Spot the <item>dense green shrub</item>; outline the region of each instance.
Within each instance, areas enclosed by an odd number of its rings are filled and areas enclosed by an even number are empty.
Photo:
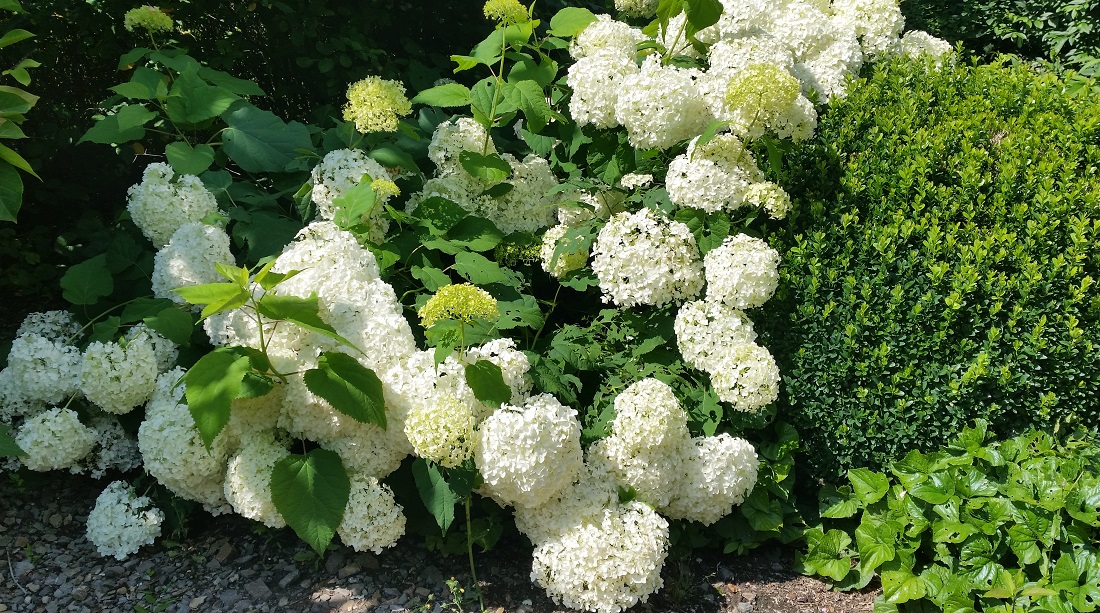
[[[1037,76],[1022,66],[987,65],[935,67],[896,62],[879,67],[823,116],[816,140],[792,151],[781,180],[796,203],[788,224],[768,239],[782,252],[780,294],[764,323],[784,378],[780,415],[798,427],[805,442],[801,466],[816,478],[835,479],[851,466],[879,467],[909,450],[940,447],[973,418],[987,418],[998,433],[1015,433],[1032,426],[1050,430],[1070,422],[1094,428],[1098,418],[1100,294],[1095,286],[1100,260],[1100,102],[1066,97],[1054,76]]]

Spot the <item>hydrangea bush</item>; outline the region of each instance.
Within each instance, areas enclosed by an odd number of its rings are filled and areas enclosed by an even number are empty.
[[[455,55],[455,76],[407,99],[403,85],[373,77],[350,85],[343,120],[327,130],[285,121],[252,105],[259,88],[208,68],[180,50],[138,49],[123,59],[144,64],[118,91],[125,101],[88,131],[84,140],[122,145],[156,126],[173,139],[128,194],[128,215],[155,253],[131,241],[73,268],[61,282],[71,303],[104,314],[90,319],[57,312],[31,315],[20,331],[0,380],[0,445],[33,470],[130,470],[137,464],[118,441],[117,416],[137,411],[126,431],[143,470],[174,496],[199,503],[210,514],[235,512],[272,527],[289,526],[320,553],[336,537],[357,550],[381,551],[408,530],[403,504],[425,504],[443,534],[462,532],[473,570],[473,540],[491,547],[504,508],[534,545],[532,579],[564,605],[600,612],[626,609],[662,587],[661,569],[676,536],[712,526],[731,552],[784,533],[792,439],[785,424],[771,424],[780,379],[776,364],[750,319],[777,289],[779,254],[759,238],[761,224],[780,224],[791,205],[782,187],[766,181],[751,151],[813,136],[819,103],[845,97],[845,85],[865,61],[903,51],[900,16],[893,2],[719,2],[708,0],[616,3],[618,18],[569,7],[543,25],[515,0],[492,0],[484,11],[496,27],[467,55]],[[97,503],[88,534],[105,555],[125,556],[156,536],[161,518],[145,499],[113,483]],[[114,282],[144,250],[152,263],[147,295],[123,301]],[[161,30],[163,21],[140,12],[127,26]],[[400,496],[414,484],[421,500]]]

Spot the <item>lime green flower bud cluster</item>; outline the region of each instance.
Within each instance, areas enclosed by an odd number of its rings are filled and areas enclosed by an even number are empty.
[[[785,113],[796,103],[801,92],[799,81],[784,68],[773,64],[754,64],[732,77],[726,91],[725,102],[730,109],[747,109],[759,113],[763,117],[779,116]]]
[[[376,179],[371,182],[371,187],[379,200],[383,200],[387,198],[400,195],[400,189],[394,181],[385,179]]]
[[[484,6],[484,14],[487,19],[494,20],[503,23],[522,23],[528,21],[529,17],[527,9],[517,0],[488,0]]]
[[[161,11],[158,7],[145,5],[141,7],[132,9],[125,14],[124,19],[124,26],[127,31],[133,31],[137,28],[142,28],[150,33],[161,32],[168,32],[174,30],[174,23],[171,17]]]
[[[428,327],[439,321],[452,320],[471,323],[476,319],[492,319],[498,316],[499,312],[496,299],[487,292],[469,283],[446,285],[437,291],[418,312],[422,325]]]
[[[392,132],[397,130],[400,117],[411,113],[411,103],[405,95],[405,87],[396,81],[386,80],[376,76],[370,76],[349,86],[347,94],[348,102],[344,109],[343,118],[347,121],[353,121],[359,133],[382,132]]]

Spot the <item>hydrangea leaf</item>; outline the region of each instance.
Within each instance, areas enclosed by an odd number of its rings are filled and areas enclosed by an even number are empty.
[[[424,104],[432,106],[445,108],[452,107],[463,107],[470,104],[470,90],[466,86],[456,83],[448,83],[427,89],[417,94],[410,102],[414,104]]]
[[[224,88],[234,94],[242,96],[262,96],[266,95],[263,89],[258,86],[255,82],[235,77],[227,73],[204,66],[197,67],[197,75],[210,84]]]
[[[251,367],[251,358],[233,347],[215,349],[198,360],[184,375],[185,393],[189,410],[193,417],[203,443],[209,449],[213,441],[229,421],[232,401],[240,395],[242,380]]]
[[[186,70],[177,76],[166,100],[164,107],[169,119],[178,124],[197,124],[218,116],[225,112],[240,97],[221,87],[209,85],[193,70]]]
[[[474,216],[468,216],[460,221],[448,231],[446,236],[449,242],[476,252],[485,252],[494,248],[504,239],[504,234],[489,220]]]
[[[419,169],[413,157],[406,152],[392,146],[384,146],[373,148],[369,153],[369,157],[389,168],[399,168],[412,171],[418,171]]]
[[[545,55],[540,53],[540,62],[530,57],[523,58],[513,66],[508,75],[508,81],[512,83],[528,80],[533,81],[541,87],[548,87],[555,79],[559,68],[557,63]]]
[[[270,483],[272,503],[293,530],[319,554],[323,554],[332,540],[342,521],[350,494],[350,482],[340,456],[334,452],[318,448],[304,455],[292,454],[278,461],[272,469]]]
[[[75,305],[88,305],[93,304],[100,299],[111,294],[114,288],[112,276],[108,267],[106,254],[100,254],[70,268],[61,279],[62,295],[66,300]]]
[[[228,126],[223,133],[224,149],[231,159],[247,172],[281,172],[304,151],[313,151],[313,146],[307,127],[297,122],[286,123],[271,112],[262,110],[248,103],[237,103],[230,107],[222,116]]]
[[[441,530],[445,534],[454,520],[455,505],[458,499],[455,493],[438,468],[421,458],[417,458],[412,465],[412,471],[422,501],[435,519]]]
[[[216,313],[242,306],[248,302],[250,294],[236,283],[212,283],[176,288],[171,290],[179,295],[189,304],[205,305],[199,317],[204,319]]]
[[[722,4],[717,0],[684,0],[684,10],[688,22],[694,29],[697,32],[701,30],[717,23],[723,10]]]
[[[463,277],[473,284],[481,286],[492,284],[501,284],[518,289],[522,286],[523,280],[522,276],[507,268],[503,267],[482,255],[469,252],[456,253],[454,269]]]
[[[741,511],[752,528],[761,532],[771,532],[780,529],[783,525],[784,513],[780,501],[767,495],[765,490],[756,488],[748,497],[741,506]]]
[[[10,165],[0,163],[0,221],[15,222],[22,204],[23,182],[18,172]]]
[[[88,338],[88,342],[92,342],[111,343],[115,341],[121,322],[120,318],[116,316],[111,316],[103,319],[95,323],[92,328]]]
[[[533,132],[539,132],[548,124],[551,116],[551,110],[541,86],[533,80],[523,80],[514,83],[506,84],[503,88],[503,93],[525,116],[528,124]]]
[[[321,334],[338,341],[350,347],[355,348],[354,344],[338,334],[335,329],[320,317],[318,297],[314,294],[307,298],[266,294],[257,303],[258,311],[264,316],[280,320],[290,321],[309,330]]]
[[[377,203],[377,195],[369,181],[362,181],[332,200],[335,211],[334,222],[342,228],[346,229],[359,223],[362,218],[370,213]]]
[[[200,144],[193,148],[185,142],[175,142],[166,146],[165,151],[168,161],[174,170],[181,175],[198,175],[207,170],[213,162],[215,152],[211,146],[204,144]]]
[[[562,37],[571,37],[575,36],[581,32],[589,25],[596,20],[596,16],[588,9],[577,7],[565,7],[557,12],[550,20],[551,35]]]
[[[168,299],[160,298],[140,298],[132,301],[125,306],[120,316],[122,323],[135,323],[156,315],[162,310],[175,307],[175,303]]]
[[[463,150],[458,157],[463,168],[472,176],[487,182],[495,184],[506,179],[511,176],[512,172],[511,166],[496,153],[484,155],[471,151]]]
[[[194,323],[190,313],[179,308],[171,307],[161,310],[153,316],[142,319],[146,325],[177,345],[184,346],[189,345],[191,335],[194,328]]]
[[[12,435],[10,427],[6,424],[0,423],[0,457],[16,457],[25,456],[26,454],[18,445]]]
[[[473,364],[467,365],[464,370],[464,377],[477,399],[493,408],[497,408],[511,399],[512,393],[511,388],[505,383],[500,366],[488,360],[479,360]]]
[[[326,400],[337,410],[363,423],[375,424],[384,430],[387,426],[382,383],[375,373],[347,354],[335,352],[321,354],[317,368],[306,371],[304,378],[307,387],[310,391]]]
[[[458,224],[462,220],[469,216],[467,211],[458,204],[444,198],[434,196],[426,199],[417,207],[415,214],[425,228],[433,235],[442,235]]]
[[[144,137],[145,133],[144,125],[158,115],[141,105],[132,104],[123,107],[115,114],[99,119],[80,139],[77,143],[88,142],[104,144],[119,144],[139,140]]]

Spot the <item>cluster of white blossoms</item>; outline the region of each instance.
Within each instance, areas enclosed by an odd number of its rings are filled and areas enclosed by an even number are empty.
[[[81,423],[76,412],[70,409],[57,407],[43,411],[25,420],[15,435],[15,443],[27,454],[21,457],[23,464],[34,471],[46,471],[70,467],[89,454],[96,444],[96,431]]]
[[[778,286],[780,254],[761,239],[741,233],[726,238],[720,246],[708,252],[704,257],[704,270],[707,283],[706,295],[708,300],[716,300],[738,309],[759,307],[771,298]]]
[[[746,204],[747,191],[752,185],[765,181],[764,176],[742,141],[732,134],[719,134],[699,147],[697,138],[692,140],[685,153],[679,155],[670,162],[666,179],[666,187],[671,201],[678,206],[696,208],[709,212],[736,209]]]
[[[496,149],[486,129],[472,118],[459,117],[438,125],[428,148],[429,157],[437,166],[437,173],[425,183],[421,191],[411,196],[406,206],[407,212],[414,213],[421,202],[432,197],[442,197],[459,205],[469,213],[490,220],[504,233],[523,232],[536,232],[552,224],[560,197],[555,193],[559,185],[547,160],[536,155],[528,155],[521,160],[508,153],[499,156],[509,167],[510,176],[502,182],[511,186],[502,193],[489,192],[496,184],[470,174],[462,164],[462,153],[467,152],[481,156],[497,156]]]
[[[365,181],[377,186],[392,181],[392,175],[379,163],[368,156],[366,152],[358,149],[340,149],[329,152],[311,172],[313,185],[311,196],[318,212],[318,218],[324,220],[333,220],[336,214],[334,200],[344,195],[352,188]],[[389,221],[385,214],[384,204],[395,194],[384,189],[375,189],[376,199],[374,207],[361,221],[369,227],[369,238],[372,242],[381,243],[389,227]]]
[[[702,262],[694,237],[685,224],[665,219],[647,208],[634,213],[619,213],[613,216],[599,232],[592,251],[592,270],[596,275],[605,300],[621,306],[650,305],[657,306],[691,299],[702,290],[704,280]]]
[[[206,189],[198,177],[191,175],[183,175],[173,180],[175,174],[170,165],[163,163],[153,163],[146,167],[142,182],[129,188],[127,195],[127,208],[134,222],[158,250],[167,245],[177,230],[186,223],[203,221],[203,219],[218,213],[218,206],[214,195]]]
[[[90,511],[86,524],[86,536],[93,543],[101,556],[112,556],[121,561],[139,550],[141,546],[153,543],[160,536],[164,513],[156,508],[150,508],[151,502],[147,496],[138,496],[132,486],[122,481],[113,481],[97,498],[94,508]]]
[[[373,477],[365,477],[360,474],[353,474],[351,478],[349,499],[342,522],[337,530],[337,534],[344,543],[356,551],[371,551],[377,554],[386,548],[393,546],[404,533],[406,521],[402,507],[396,503],[392,490]]]
[[[643,62],[638,72],[625,76],[619,85],[618,95],[615,101],[615,120],[627,130],[630,145],[640,148],[666,149],[700,134],[714,118],[710,112],[699,83],[702,76],[701,71],[662,64],[657,56],[649,56]]]
[[[221,226],[196,222],[188,222],[179,227],[172,235],[168,243],[155,254],[151,280],[154,297],[169,299],[180,304],[185,304],[183,298],[173,290],[178,288],[225,281],[216,271],[216,264],[234,266],[235,258],[231,250],[231,240]]]
[[[909,31],[893,44],[891,51],[895,54],[918,58],[925,57],[932,58],[937,64],[941,64],[953,51],[952,44],[922,31]]]
[[[85,349],[82,360],[80,378],[81,390],[87,399],[108,413],[125,414],[147,401],[155,388],[156,379],[159,374],[157,357],[152,342],[145,339],[156,332],[149,331],[124,345],[118,342],[92,342]]]

